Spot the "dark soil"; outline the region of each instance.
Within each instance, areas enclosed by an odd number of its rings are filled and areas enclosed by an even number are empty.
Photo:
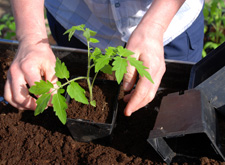
[[[136,112],[130,117],[126,117],[122,114],[126,104],[122,101],[123,91],[120,91],[118,113],[116,127],[112,134],[111,143],[105,143],[104,141],[85,143],[73,140],[66,126],[62,125],[55,115],[51,108],[47,109],[43,114],[35,117],[33,111],[19,111],[3,101],[0,104],[0,164],[7,164],[11,165],[16,164],[138,164],[164,164],[161,159],[152,147],[148,144],[147,140],[150,130],[153,128],[162,97],[168,93],[164,91],[159,91],[154,100],[150,104]],[[6,79],[6,73],[14,55],[15,48],[0,45],[0,97],[3,97],[4,83]],[[183,156],[174,161],[173,164],[223,164],[225,163],[218,160],[208,158],[203,156],[195,159]]]
[[[109,82],[105,81],[105,82],[98,79],[95,84],[96,84],[93,88],[93,98],[96,102],[96,107],[94,107],[89,104],[84,104],[77,102],[73,99],[69,101],[67,112],[67,117],[73,119],[83,119],[96,122],[99,123],[110,123],[112,122],[113,112],[113,105],[117,99],[119,86],[114,80],[114,83],[109,80]],[[86,91],[86,97],[89,98],[89,93],[86,81],[78,81],[79,85]]]

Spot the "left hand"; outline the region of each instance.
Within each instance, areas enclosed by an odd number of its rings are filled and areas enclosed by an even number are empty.
[[[124,101],[128,102],[128,103],[124,111],[125,116],[130,116],[134,112],[143,107],[147,104],[152,101],[156,93],[166,69],[165,64],[164,58],[163,37],[163,29],[161,29],[159,25],[152,25],[151,28],[145,26],[140,24],[132,34],[127,44],[126,48],[136,53],[132,56],[141,61],[142,61],[145,66],[149,68],[148,71],[152,77],[154,84],[151,83],[148,79],[144,77],[140,77],[137,84],[135,89],[129,94],[124,97]],[[123,82],[123,87],[125,91],[130,91],[133,87],[136,81],[137,72],[134,67],[129,64],[127,68],[127,72],[124,77]]]

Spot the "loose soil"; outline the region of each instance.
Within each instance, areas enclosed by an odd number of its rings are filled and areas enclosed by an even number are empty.
[[[67,117],[73,119],[82,119],[92,121],[98,123],[110,123],[112,122],[113,112],[114,112],[113,105],[117,99],[118,94],[119,86],[115,81],[111,82],[110,80],[106,81],[105,82],[100,79],[95,80],[95,84],[92,89],[93,93],[93,98],[96,102],[96,107],[94,107],[89,104],[83,104],[74,100],[75,99],[70,99],[70,97],[68,97],[69,100],[67,112]],[[88,87],[86,81],[78,81],[79,85],[86,91],[86,97],[89,98],[89,92]]]
[[[147,142],[149,131],[153,128],[162,97],[168,93],[162,90],[158,92],[153,102],[136,112],[130,117],[125,117],[122,112],[127,104],[123,102],[122,98],[124,94],[122,90],[120,92],[119,99],[118,114],[115,128],[112,134],[111,142],[107,143],[103,141],[86,143],[73,140],[66,126],[62,125],[57,118],[51,108],[47,109],[43,114],[35,117],[33,111],[20,111],[5,102],[0,102],[0,164],[74,164],[158,164],[165,164],[151,146]],[[0,48],[0,96],[3,97],[4,85],[6,78],[6,73],[15,53],[10,47],[2,46]],[[207,157],[192,158],[183,156],[178,159],[174,160],[173,164],[225,164],[225,163],[218,160],[211,159]]]

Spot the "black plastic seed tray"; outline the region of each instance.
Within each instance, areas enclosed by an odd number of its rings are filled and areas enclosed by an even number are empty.
[[[198,158],[202,156],[206,156],[210,158],[225,160],[224,153],[224,149],[220,143],[220,138],[221,131],[218,125],[218,116],[221,113],[225,115],[225,43],[224,43],[210,53],[203,59],[194,65],[193,66],[190,73],[190,77],[188,86],[188,90],[178,93],[169,94],[168,96],[163,97],[154,128],[150,132],[148,141],[166,163],[171,163],[174,157],[181,156],[191,158]]]
[[[225,66],[225,42],[222,44],[217,48],[209,53],[208,55],[193,66],[191,71],[189,83],[189,89],[195,88],[197,86],[205,80],[221,69],[221,68]]]
[[[100,86],[108,86],[109,89],[113,89],[112,88],[116,89],[116,93],[112,98],[113,105],[109,108],[111,109],[113,113],[112,118],[108,120],[110,121],[107,123],[100,123],[88,120],[82,119],[76,119],[68,118],[67,121],[66,125],[74,139],[81,142],[87,142],[99,140],[105,138],[111,139],[110,138],[110,136],[116,124],[117,113],[118,109],[118,98],[120,87],[116,81],[106,80],[96,79],[95,84],[99,85]],[[70,98],[68,94],[66,97],[68,102],[69,102],[71,98]]]
[[[151,130],[149,136],[147,140],[150,144],[166,163],[171,163],[174,157],[179,156],[191,158],[201,157],[206,156],[210,158],[225,160],[223,152],[219,143],[218,135],[216,112],[213,107],[209,103],[204,93],[199,90],[192,89],[183,92],[185,93],[172,93],[167,96],[163,97],[159,112],[153,130]]]
[[[190,79],[189,84],[189,89],[193,88],[198,89],[204,92],[208,100],[212,106],[216,108],[217,111],[224,115],[225,115],[225,43],[224,43],[210,53],[203,59],[201,61],[194,65],[191,71]]]

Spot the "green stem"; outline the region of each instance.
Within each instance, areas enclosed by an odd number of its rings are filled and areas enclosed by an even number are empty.
[[[92,81],[92,87],[93,87],[95,80],[97,76],[98,72],[97,72],[94,77]]]
[[[87,78],[87,82],[89,90],[90,96],[90,102],[93,101],[92,86],[90,80],[90,74],[91,66],[90,51],[90,45],[88,40],[87,44],[88,48],[88,63]]]
[[[59,87],[55,88],[54,89],[51,93],[52,93],[65,86],[73,81],[75,81],[83,79],[88,79],[85,77],[77,77],[75,78],[74,78],[70,80],[67,79],[67,82],[63,84]]]

